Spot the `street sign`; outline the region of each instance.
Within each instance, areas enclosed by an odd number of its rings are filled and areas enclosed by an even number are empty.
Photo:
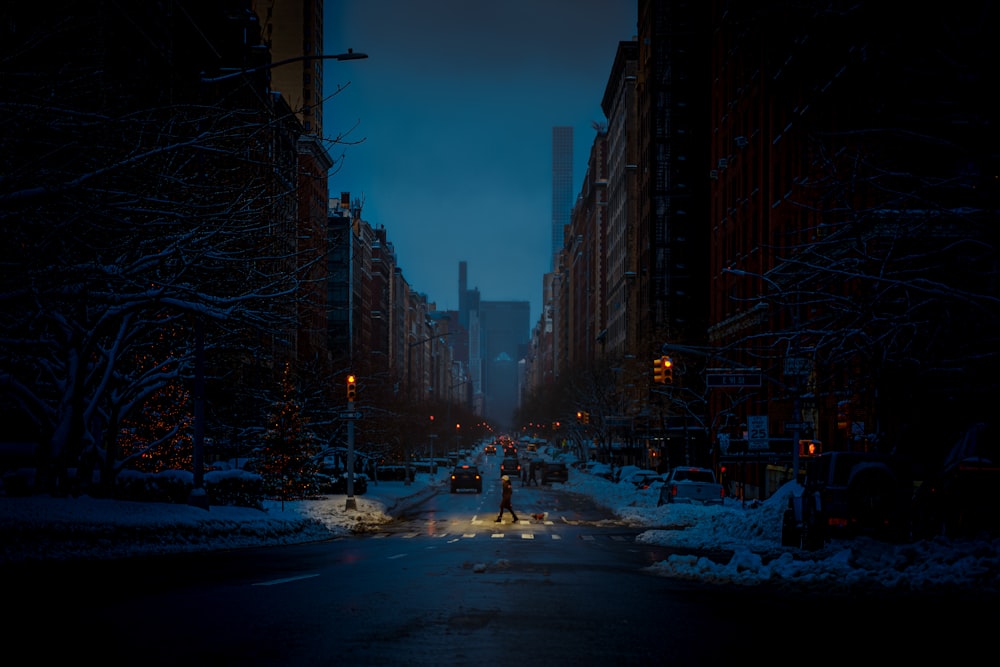
[[[707,374],[707,387],[760,387],[762,384],[762,377],[760,373],[724,373],[720,374]]]
[[[363,418],[363,414],[362,411],[357,410],[355,411],[344,411],[339,414],[340,419],[345,420],[358,420]]]
[[[784,425],[786,430],[790,431],[795,430],[803,431],[811,428],[812,426],[811,422],[786,422]]]
[[[806,376],[811,374],[813,369],[813,363],[811,359],[799,357],[789,357],[784,360],[784,374],[792,376]]]
[[[747,415],[747,434],[748,448],[751,450],[757,450],[768,449],[769,444],[768,431],[768,415]]]

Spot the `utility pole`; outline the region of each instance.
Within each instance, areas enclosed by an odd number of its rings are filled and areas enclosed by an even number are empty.
[[[348,421],[347,434],[348,446],[347,469],[347,497],[345,510],[357,510],[356,500],[354,496],[354,439],[355,419],[351,417]],[[354,403],[356,396],[356,378],[354,374],[347,375],[347,408],[348,412],[354,412]]]

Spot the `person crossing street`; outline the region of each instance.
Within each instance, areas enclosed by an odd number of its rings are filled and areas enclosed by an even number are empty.
[[[501,522],[503,514],[505,509],[510,511],[514,524],[518,522],[517,516],[512,507],[512,494],[513,488],[508,475],[501,476],[502,484],[502,493],[500,507],[500,511],[494,522]]]

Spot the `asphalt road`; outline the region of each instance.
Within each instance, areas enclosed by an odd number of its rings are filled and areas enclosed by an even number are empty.
[[[954,639],[960,622],[965,637],[990,636],[996,614],[985,615],[951,597],[803,595],[766,586],[747,588],[675,581],[653,575],[643,568],[671,555],[665,549],[635,543],[636,530],[621,525],[588,499],[553,488],[517,488],[514,498],[522,523],[494,523],[498,493],[489,494],[492,484],[482,493],[438,494],[410,508],[381,532],[304,545],[98,563],[56,563],[21,569],[16,591],[6,590],[8,645],[23,639],[34,657],[64,660],[92,655],[100,665],[316,666],[321,665],[479,665],[497,661],[519,665],[702,665],[891,660],[925,660],[930,651],[946,651],[949,658],[962,658],[970,645]],[[530,518],[531,509],[549,508],[545,519]],[[723,558],[727,554],[695,554]]]

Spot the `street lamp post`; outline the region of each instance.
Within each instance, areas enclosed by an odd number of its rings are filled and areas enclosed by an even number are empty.
[[[283,60],[249,68],[239,68],[225,74],[212,77],[202,76],[202,83],[213,83],[260,71],[272,69],[277,67],[296,62],[303,62],[315,60],[336,60],[341,61],[363,59],[367,59],[368,55],[364,53],[355,53],[350,47],[346,53],[336,54],[306,55],[289,58]]]

